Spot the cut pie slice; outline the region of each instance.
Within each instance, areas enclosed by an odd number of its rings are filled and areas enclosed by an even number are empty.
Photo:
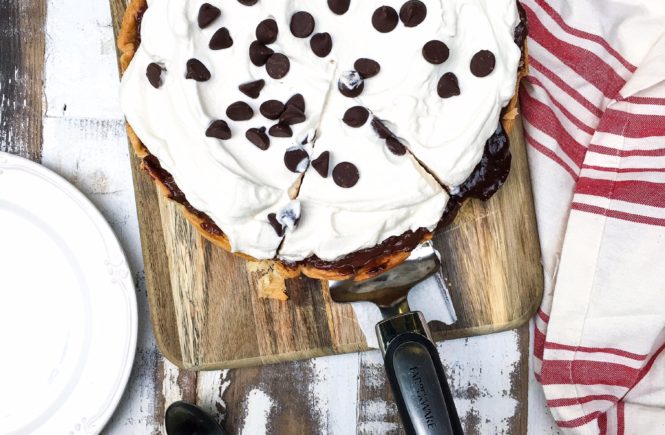
[[[337,274],[356,274],[373,260],[398,251],[393,244],[383,245],[384,252],[377,252],[372,256],[362,255],[390,239],[396,244],[404,245],[403,252],[412,249],[437,227],[446,209],[448,194],[438,183],[408,152],[390,147],[374,130],[371,113],[336,91],[329,97],[316,140],[315,157],[306,173],[299,192],[300,219],[295,230],[287,232],[278,257],[289,265],[304,265],[316,263],[317,268],[330,270]]]
[[[515,82],[520,64],[521,48],[515,41],[515,32],[505,30],[515,29],[518,24],[518,7],[516,2],[507,0],[488,0],[466,1],[427,2],[427,14],[441,18],[437,21],[428,21],[401,34],[393,32],[381,38],[391,49],[372,53],[372,59],[380,65],[381,71],[377,77],[364,80],[363,92],[358,97],[360,103],[371,109],[428,169],[439,181],[451,190],[465,182],[483,156],[486,142],[495,132],[503,109],[515,95]],[[352,60],[348,59],[342,68],[352,68]]]
[[[304,169],[288,165],[288,150],[297,147],[311,151],[312,141],[332,79],[335,66],[323,60],[313,62],[290,52],[288,80],[276,80],[269,76],[275,72],[260,62],[237,62],[239,58],[254,56],[250,48],[256,37],[255,32],[246,30],[247,22],[259,24],[268,17],[261,9],[230,1],[224,8],[224,13],[203,29],[189,23],[198,11],[198,2],[184,2],[178,14],[173,13],[171,2],[154,1],[143,18],[142,27],[164,37],[145,39],[137,49],[122,81],[122,106],[130,125],[184,195],[190,207],[210,218],[228,239],[231,249],[259,259],[273,258],[282,239],[281,231],[276,229],[275,220],[289,210],[293,211],[289,191],[297,184]],[[193,40],[197,48],[190,59],[178,54]],[[278,43],[261,46],[275,52],[281,51]],[[227,40],[219,36],[220,29],[228,36]],[[174,32],[174,26],[183,33]]]

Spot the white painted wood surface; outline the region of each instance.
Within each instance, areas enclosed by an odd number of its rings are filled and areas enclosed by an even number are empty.
[[[113,35],[108,0],[49,0],[46,30],[45,112],[42,163],[64,176],[82,190],[101,210],[116,231],[125,249],[135,275],[140,313],[139,342],[134,370],[124,397],[112,420],[103,432],[110,434],[154,434],[163,431],[162,422],[155,419],[156,391],[161,391],[166,405],[186,395],[181,382],[182,373],[161,357],[153,339],[147,310],[137,223],[123,119],[118,102],[118,82]],[[473,428],[475,433],[494,434],[507,433],[512,418],[518,413],[529,412],[529,433],[538,434],[558,433],[545,405],[541,390],[532,376],[528,403],[518,403],[511,393],[511,386],[520,360],[519,335],[513,331],[489,336],[440,343],[439,348],[456,397],[458,409],[467,427]],[[395,423],[385,419],[388,414],[394,415],[394,404],[382,401],[362,402],[362,411],[370,417],[357,428],[359,367],[370,368],[369,379],[383,371],[378,352],[315,359],[307,363],[313,375],[308,385],[308,403],[281,403],[258,384],[242,399],[245,416],[240,432],[244,434],[265,433],[271,410],[287,406],[309,406],[318,417],[319,432],[336,434],[359,433],[381,434],[394,429]],[[222,397],[231,383],[228,371],[201,373],[196,379],[196,399],[205,408],[223,417],[226,407]]]

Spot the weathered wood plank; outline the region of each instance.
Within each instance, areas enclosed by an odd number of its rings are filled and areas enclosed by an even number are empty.
[[[21,1],[0,1],[0,150],[19,155],[37,161],[41,158],[43,103],[43,93],[45,38],[44,28],[46,13],[46,0],[25,0]]]
[[[182,361],[181,345],[178,332],[175,309],[170,277],[168,274],[160,274],[148,273],[153,270],[168,270],[168,258],[164,254],[167,250],[160,222],[160,195],[151,181],[140,167],[140,162],[130,149],[130,163],[134,182],[136,205],[139,223],[142,246],[153,246],[153,250],[143,249],[143,256],[147,288],[152,289],[159,288],[160,292],[148,291],[148,299],[151,310],[156,310],[160,313],[160,317],[152,317],[153,328],[156,340],[162,353],[171,361]],[[115,36],[118,34],[128,0],[110,0],[111,21]]]
[[[361,435],[377,435],[382,434],[395,435],[404,433],[396,405],[386,377],[383,361],[379,352],[375,351],[361,354],[359,376],[357,412],[357,432]]]
[[[216,417],[217,421],[222,424],[227,420],[227,407],[235,408],[236,404],[227,404],[224,399],[224,396],[231,383],[230,369],[221,371],[203,371],[198,373],[197,380],[197,394],[196,403],[212,415]]]
[[[158,378],[155,386],[161,386],[161,391],[156,391],[153,413],[155,424],[159,426],[160,433],[165,433],[164,420],[166,410],[170,404],[176,401],[184,400],[195,404],[197,397],[197,375],[195,372],[179,370],[176,366],[166,360],[162,359],[158,365],[157,372]]]
[[[292,362],[269,366],[230,370],[231,383],[223,395],[223,400],[227,405],[225,427],[229,433],[248,434],[256,433],[306,435],[320,433],[320,417],[312,401],[310,386],[314,381],[316,374],[311,362]]]
[[[510,385],[509,396],[517,402],[513,416],[508,420],[509,434],[525,434],[528,432],[529,410],[528,404],[529,386],[530,366],[529,362],[531,355],[529,351],[530,343],[530,337],[529,324],[527,323],[521,327],[516,331],[517,337],[517,351],[518,359],[515,363],[514,369],[510,374]]]

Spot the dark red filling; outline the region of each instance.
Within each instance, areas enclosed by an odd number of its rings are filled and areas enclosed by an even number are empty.
[[[495,133],[487,140],[482,158],[472,173],[453,196],[461,202],[469,197],[485,200],[489,199],[505,182],[509,174],[512,160],[509,148],[509,140],[501,124],[500,124]]]

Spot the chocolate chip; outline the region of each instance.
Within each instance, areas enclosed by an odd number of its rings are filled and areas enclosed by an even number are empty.
[[[454,73],[448,72],[441,77],[438,83],[437,90],[438,95],[442,98],[449,98],[455,96],[460,95],[460,90],[457,77]]]
[[[204,3],[200,8],[198,14],[198,25],[201,29],[205,28],[221,15],[220,9],[208,3]]]
[[[286,76],[290,69],[290,62],[287,56],[280,53],[276,53],[268,58],[266,65],[266,70],[269,76],[275,79],[280,79]]]
[[[327,56],[331,52],[332,48],[332,39],[329,33],[317,33],[311,38],[310,42],[310,46],[315,55],[322,58]]]
[[[146,71],[146,75],[149,82],[154,88],[159,88],[162,84],[161,75],[164,70],[159,64],[153,62],[148,65]]]
[[[343,162],[336,165],[332,173],[333,181],[339,186],[343,188],[350,188],[356,185],[360,177],[359,172],[356,166],[349,162]]]
[[[427,14],[427,8],[425,4],[421,1],[417,0],[409,0],[401,7],[400,11],[399,16],[405,27],[415,27],[423,22]]]
[[[376,30],[382,33],[387,33],[395,29],[398,23],[398,15],[395,9],[391,7],[387,6],[381,6],[375,10],[372,16],[372,24]]]
[[[309,37],[312,33],[315,26],[315,22],[313,16],[307,12],[303,11],[298,11],[292,15],[291,19],[290,26],[291,33],[295,36],[299,38],[304,38]]]
[[[257,147],[262,150],[267,150],[270,145],[270,141],[269,137],[265,134],[265,126],[260,128],[252,128],[248,129],[245,135],[248,140]]]
[[[275,231],[276,233],[279,237],[283,237],[285,232],[285,230],[281,223],[277,220],[277,217],[275,213],[271,213],[266,217],[268,217],[268,221]]]
[[[357,128],[361,127],[366,123],[369,116],[369,111],[365,108],[361,106],[354,106],[346,111],[343,117],[343,122],[352,127]]]
[[[312,167],[324,178],[328,177],[329,170],[330,152],[328,151],[323,151],[316,159],[311,162]]]
[[[476,53],[471,60],[470,67],[472,74],[478,77],[485,77],[492,73],[495,67],[496,61],[495,57],[493,53],[487,50],[481,50]]]
[[[251,6],[255,5],[258,1],[259,0],[239,0],[237,1],[243,5],[247,6]]]
[[[350,4],[350,0],[328,0],[327,2],[329,7],[332,12],[338,15],[342,15],[346,13],[348,11]]]
[[[354,68],[360,75],[363,79],[367,79],[376,76],[380,71],[380,64],[372,59],[365,58],[361,58],[356,60],[354,64]]]
[[[444,42],[437,40],[431,40],[424,45],[422,51],[423,56],[429,63],[436,64],[441,64],[447,60],[449,56],[449,50],[447,46]]]
[[[245,121],[250,119],[253,117],[254,113],[253,109],[246,103],[242,101],[237,101],[228,106],[226,113],[229,118],[234,121]]]
[[[278,25],[274,19],[266,19],[261,21],[257,27],[255,32],[257,40],[263,44],[270,44],[275,42],[277,38],[278,32]]]
[[[210,72],[203,63],[196,59],[193,58],[188,60],[186,65],[187,69],[186,78],[195,80],[200,82],[209,80],[211,76]]]
[[[250,98],[255,99],[259,97],[261,92],[265,85],[265,81],[262,79],[250,82],[239,85],[239,90]]]
[[[261,66],[265,65],[270,56],[275,52],[270,48],[266,46],[258,41],[254,41],[250,44],[249,51],[249,56],[252,63],[257,66]]]
[[[299,93],[294,95],[284,104],[287,106],[292,105],[296,107],[302,111],[303,112],[305,112],[305,101],[303,95]]]
[[[231,131],[227,123],[223,120],[214,120],[207,129],[205,133],[206,136],[219,139],[226,140],[230,139],[232,136]]]
[[[284,155],[284,163],[287,168],[292,172],[297,173],[304,173],[309,165],[309,155],[302,147],[298,146],[288,148]]]
[[[293,136],[293,132],[289,125],[280,123],[274,125],[268,130],[269,136],[284,138]]]
[[[221,26],[213,35],[209,43],[209,48],[212,50],[219,50],[228,48],[233,45],[233,41],[227,28]]]
[[[402,156],[402,155],[406,154],[406,148],[397,138],[393,137],[389,137],[385,140],[388,148],[392,153],[398,156]]]
[[[385,139],[389,138],[390,137],[394,137],[393,133],[388,129],[382,121],[375,117],[372,120],[371,124],[374,130],[380,138]]]
[[[265,117],[271,120],[277,120],[284,111],[285,105],[277,100],[268,100],[261,104],[259,109],[260,113]]]
[[[296,106],[292,104],[288,104],[283,112],[280,117],[280,123],[291,125],[302,123],[306,120],[306,117],[303,111],[302,111]]]
[[[406,148],[395,136],[386,126],[382,121],[375,117],[372,120],[371,124],[374,130],[378,136],[382,139],[384,139],[389,150],[394,154],[400,156],[406,154]]]
[[[364,88],[364,82],[360,74],[356,71],[349,71],[342,73],[340,78],[338,82],[338,88],[341,93],[345,96],[350,98],[354,98],[360,95]]]

